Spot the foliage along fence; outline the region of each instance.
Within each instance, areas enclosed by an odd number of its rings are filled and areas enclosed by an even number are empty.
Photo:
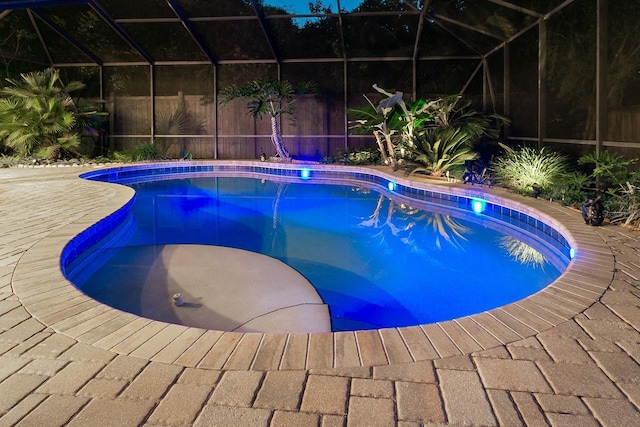
[[[263,150],[267,156],[275,154],[270,140],[271,128],[269,117],[254,119],[249,116],[245,100],[238,99],[223,107],[210,103],[203,103],[199,95],[185,95],[179,93],[175,96],[155,96],[156,141],[168,149],[167,156],[177,158],[183,150],[187,150],[196,158],[212,158],[217,157],[223,159],[238,159],[257,158]],[[332,154],[344,148],[344,106],[339,102],[310,95],[304,95],[297,98],[295,115],[282,116],[281,127],[285,145],[294,157],[319,158]],[[149,97],[123,96],[110,96],[105,107],[109,114],[108,133],[112,141],[111,148],[121,150],[151,138],[151,103]],[[165,120],[178,108],[180,97],[184,99],[194,122],[202,125],[190,131],[182,132],[187,137],[157,135],[160,120]]]
[[[170,136],[156,136],[159,143],[168,148],[167,157],[178,158],[183,150],[189,151],[195,158],[256,159],[263,150],[267,156],[275,154],[270,141],[270,118],[254,119],[247,114],[246,102],[239,98],[226,106],[217,108],[217,126],[215,103],[203,103],[199,95],[185,95],[179,93],[175,96],[156,96],[156,119],[160,120],[174,112],[182,96],[195,122],[201,124],[201,132],[197,134],[188,133],[188,137]],[[283,116],[281,123],[285,145],[294,157],[312,158],[319,159],[345,149],[344,106],[341,101],[305,95],[296,100],[296,111],[294,116]],[[142,141],[149,141],[151,134],[151,105],[149,97],[122,96],[110,96],[105,107],[110,114],[108,132],[112,139],[111,147],[116,150],[122,150]],[[607,140],[630,143],[617,151],[632,157],[640,157],[640,106],[610,109]],[[369,137],[349,136],[348,147],[374,146],[373,138]]]

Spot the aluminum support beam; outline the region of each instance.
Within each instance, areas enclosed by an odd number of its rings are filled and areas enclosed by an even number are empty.
[[[22,0],[18,1],[0,1],[0,10],[8,10],[31,9],[44,7],[61,6],[81,4],[86,4],[90,0]]]
[[[39,28],[34,18],[31,10],[27,9],[27,13],[30,21],[35,32],[45,53],[52,67],[54,62],[48,47],[44,39],[43,38]]]
[[[257,0],[250,0],[253,7],[266,40],[277,63],[280,63],[280,57],[278,54],[272,39],[266,25],[266,19],[259,4]]]
[[[48,16],[38,10],[32,10],[31,12],[34,14],[54,31],[79,51],[85,56],[93,61],[96,65],[102,65],[103,63],[101,59],[96,56],[87,48],[65,30],[58,25]]]
[[[120,25],[116,23],[105,9],[99,4],[93,0],[89,0],[89,4],[94,11],[130,46],[143,58],[147,61],[148,64],[153,64],[153,60],[144,49],[124,31]]]
[[[510,103],[511,95],[510,86],[511,82],[510,69],[510,47],[509,43],[505,43],[503,53],[503,110],[502,114],[507,117],[510,117],[511,113]],[[506,123],[504,127],[504,136],[505,140],[509,138],[510,128],[510,124]]]
[[[595,137],[596,143],[596,155],[599,156],[603,150],[604,141],[607,137],[608,129],[608,107],[607,103],[608,87],[608,59],[608,33],[607,10],[607,0],[597,0],[597,20],[596,63],[596,133]]]
[[[175,0],[166,0],[167,3],[172,10],[180,20],[181,23],[186,30],[189,34],[189,35],[199,48],[211,62],[212,64],[216,65],[216,60],[213,54],[209,50],[206,45],[201,39],[193,27],[193,26],[189,20]]]
[[[150,143],[153,143],[155,136],[155,118],[156,114],[155,97],[155,72],[154,65],[150,63],[149,67],[150,71],[150,112],[151,118],[150,123],[151,121],[150,130]]]
[[[538,149],[542,149],[544,143],[544,139],[546,135],[546,110],[547,88],[547,23],[545,19],[541,18],[539,20],[538,67],[538,124],[537,128],[538,144]]]
[[[412,65],[412,100],[415,101],[417,100],[417,62],[420,39],[422,34],[425,19],[426,11],[430,7],[431,0],[425,0],[420,14],[416,36],[414,45]]]

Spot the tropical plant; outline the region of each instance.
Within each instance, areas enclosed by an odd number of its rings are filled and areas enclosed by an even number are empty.
[[[0,168],[6,168],[19,164],[21,160],[20,158],[13,156],[5,156],[1,154],[0,155]]]
[[[373,88],[381,94],[382,98],[376,106],[368,97],[364,96],[369,105],[361,108],[352,108],[347,111],[353,116],[357,119],[351,122],[351,129],[356,133],[372,133],[376,140],[383,164],[392,166],[395,170],[398,165],[398,152],[406,146],[410,147],[414,144],[416,132],[424,123],[434,120],[429,112],[428,103],[421,100],[407,107],[403,99],[403,92],[396,91],[395,93],[381,88],[374,84]]]
[[[539,150],[527,147],[523,147],[519,149],[513,149],[503,144],[499,144],[504,150],[503,154],[494,158],[491,167],[499,184],[525,194],[535,194],[550,187],[569,172],[568,160],[567,156],[548,150],[546,146]]]
[[[365,96],[369,105],[362,108],[353,108],[348,111],[357,118],[351,122],[351,129],[358,133],[372,132],[376,140],[383,163],[394,168],[401,166],[413,173],[419,172],[439,176],[443,175],[452,168],[461,167],[467,161],[478,158],[472,147],[482,138],[495,139],[499,136],[500,128],[509,121],[506,117],[498,115],[489,115],[470,109],[470,101],[461,102],[461,95],[456,95],[430,100],[419,100],[408,106],[403,99],[403,92],[392,92],[373,85],[374,89],[382,95],[381,101],[376,105]]]
[[[397,128],[398,116],[395,107],[397,102],[402,99],[402,92],[397,92],[392,96],[383,98],[377,106],[365,96],[365,98],[369,104],[367,107],[349,109],[349,113],[355,116],[357,119],[351,122],[351,128],[356,133],[367,133],[371,132],[374,136],[381,155],[382,163],[386,165],[390,165],[395,168],[397,162],[395,152],[395,146],[394,135],[398,132]],[[374,88],[379,89],[375,85]]]
[[[442,176],[453,167],[460,165],[464,165],[467,161],[475,160],[479,155],[472,147],[470,136],[459,128],[438,127],[425,130],[411,149],[411,160],[407,160],[407,167],[411,169],[410,174],[417,173],[423,173],[435,176]]]
[[[85,87],[83,83],[75,81],[63,84],[58,71],[49,68],[42,71],[21,74],[21,80],[7,79],[9,84],[0,91],[3,96],[0,100],[0,139],[20,156],[28,156],[35,155],[50,159],[56,159],[75,152],[80,144],[80,132],[87,118],[98,112],[79,108],[68,93]]]
[[[283,143],[278,117],[287,114],[293,114],[296,95],[313,92],[313,83],[305,83],[296,88],[288,80],[276,80],[268,78],[263,79],[250,81],[241,86],[235,85],[228,86],[221,91],[221,104],[225,105],[237,98],[248,98],[247,107],[251,116],[255,118],[261,118],[265,115],[269,116],[271,123],[271,140],[279,157],[283,159],[290,159],[290,155]]]
[[[631,178],[630,166],[636,163],[637,158],[631,159],[626,159],[621,156],[611,153],[606,150],[597,155],[595,152],[590,153],[579,158],[578,165],[588,165],[593,168],[591,174],[598,184],[599,190],[605,190],[610,187],[616,188],[626,183]]]
[[[378,150],[370,148],[359,148],[351,151],[347,153],[346,158],[346,163],[353,165],[371,165],[380,163],[380,154]]]
[[[461,95],[453,95],[436,99],[428,104],[428,108],[430,112],[434,117],[434,123],[436,127],[455,128],[459,128],[463,132],[469,135],[469,138],[475,142],[482,138],[496,139],[499,138],[502,127],[511,121],[506,117],[498,114],[486,114],[471,108],[471,101],[462,99]]]
[[[423,106],[423,115],[431,116],[433,121],[420,123],[423,128],[415,133],[414,144],[407,146],[408,151],[406,167],[413,173],[426,173],[435,176],[442,176],[450,170],[460,168],[466,163],[478,158],[479,154],[475,149],[475,145],[482,139],[496,140],[500,134],[500,128],[509,121],[506,117],[495,114],[490,115],[482,113],[470,108],[470,101],[462,101],[461,95],[453,95],[426,102]]]
[[[563,205],[572,206],[580,206],[588,197],[592,191],[593,181],[592,176],[579,171],[572,171],[558,178],[552,186],[544,191],[544,196]]]

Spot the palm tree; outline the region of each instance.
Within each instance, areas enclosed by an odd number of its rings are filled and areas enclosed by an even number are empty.
[[[255,118],[262,118],[263,115],[269,115],[271,122],[271,140],[276,150],[278,156],[283,159],[290,159],[290,154],[284,146],[278,119],[282,114],[293,114],[294,110],[294,102],[297,94],[304,93],[310,89],[310,85],[305,86],[296,90],[292,84],[285,80],[276,80],[268,78],[265,78],[248,82],[241,86],[231,85],[225,88],[221,92],[221,104],[225,105],[237,98],[248,98],[247,106],[250,115]]]
[[[21,156],[35,155],[51,159],[57,159],[66,152],[73,152],[80,144],[80,136],[78,132],[80,117],[86,117],[96,112],[80,111],[68,93],[85,87],[83,83],[75,81],[63,85],[58,71],[49,68],[42,71],[21,74],[21,80],[7,79],[10,84],[0,91],[3,96],[0,100],[0,139],[7,146],[13,149]]]

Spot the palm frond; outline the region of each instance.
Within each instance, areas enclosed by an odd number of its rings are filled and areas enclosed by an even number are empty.
[[[33,154],[41,146],[46,148],[43,152],[48,156],[54,153],[59,154],[77,147],[79,140],[76,127],[78,126],[77,113],[79,111],[69,93],[85,86],[79,82],[72,82],[66,85],[61,82],[59,72],[50,68],[40,71],[21,74],[21,79],[7,79],[10,84],[1,90],[0,107],[0,133],[3,137],[5,145],[12,148],[21,155],[26,156]]]

